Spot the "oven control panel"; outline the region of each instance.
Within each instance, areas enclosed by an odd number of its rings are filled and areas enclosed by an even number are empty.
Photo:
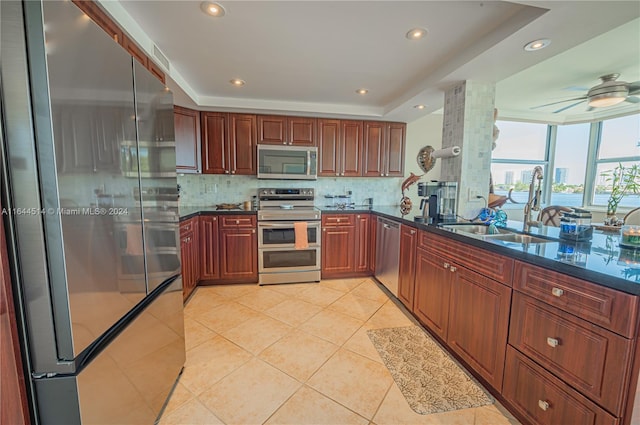
[[[258,196],[260,200],[313,200],[315,196],[315,192],[314,188],[262,188],[258,190]]]

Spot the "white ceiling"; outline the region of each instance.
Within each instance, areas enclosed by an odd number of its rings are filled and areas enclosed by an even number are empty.
[[[557,114],[550,113],[559,106],[531,110],[533,106],[584,95],[589,88],[599,83],[598,76],[614,72],[621,73],[620,80],[631,82],[640,80],[640,2],[636,1],[293,1],[219,1],[227,11],[223,18],[212,18],[200,11],[200,1],[130,0],[101,0],[102,5],[153,58],[155,45],[170,61],[168,86],[173,90],[177,104],[207,109],[269,113],[290,113],[359,118],[412,121],[442,108],[444,90],[461,81],[470,80],[496,83],[496,103],[501,119],[513,118],[558,123],[578,122],[640,111],[640,104],[627,103],[586,113],[584,104]],[[551,46],[536,52],[524,52],[523,45],[537,38],[552,38]],[[413,27],[425,27],[429,32],[425,40],[409,41],[404,34]],[[239,77],[247,82],[244,87],[233,87],[228,81]],[[364,87],[370,91],[364,96],[356,94],[356,89]],[[426,104],[425,110],[414,109],[416,104]]]

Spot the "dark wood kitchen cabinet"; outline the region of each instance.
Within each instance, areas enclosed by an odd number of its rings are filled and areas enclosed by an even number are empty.
[[[402,177],[404,174],[404,155],[406,132],[406,123],[365,121],[364,124],[364,131],[362,175],[368,177]]]
[[[322,226],[321,269],[322,278],[326,278],[339,277],[351,274],[355,269],[355,216],[352,214],[322,214],[321,222]]]
[[[258,282],[257,244],[256,215],[220,215],[219,220],[220,248],[220,282],[247,283]]]
[[[354,271],[358,273],[368,274],[369,270],[369,264],[371,240],[370,225],[370,214],[366,213],[356,214],[355,221],[355,246],[356,250],[355,261],[356,259]]]
[[[244,114],[209,112],[201,112],[203,173],[211,174],[256,175],[256,115]]]
[[[418,238],[418,231],[414,228],[403,224],[401,226],[400,249],[400,260],[398,290],[398,299],[406,306],[409,311],[413,311],[414,307],[415,270],[417,242]]]
[[[200,119],[200,113],[194,110],[178,106],[174,106],[174,122],[175,134],[176,156],[176,171],[179,173],[200,173],[202,169],[201,160],[201,142]]]
[[[512,288],[474,271],[478,268],[469,261],[457,261],[456,257],[472,259],[471,248],[464,244],[424,232],[420,232],[416,257],[415,278],[414,312],[419,320],[441,339],[489,384],[499,391],[502,387]]]
[[[370,220],[369,230],[370,236],[369,257],[369,274],[375,275],[376,256],[377,224],[377,215],[370,214]]]
[[[371,255],[370,248],[371,229],[369,213],[322,213],[322,245],[321,270],[323,278],[365,276],[370,274],[369,260]]]
[[[347,177],[362,176],[361,166],[362,150],[362,121],[340,120],[334,120],[318,119],[318,138],[319,156],[318,173],[320,176]]]
[[[619,424],[618,419],[557,378],[510,346],[507,349],[503,395],[509,402],[516,412],[530,423],[543,425],[572,424],[612,425]],[[574,353],[573,358],[579,358],[583,353]]]
[[[5,237],[4,222],[0,221],[0,392],[2,396],[2,404],[0,410],[0,424],[6,424],[19,425],[32,423],[29,416],[28,400],[26,392],[25,377],[23,371],[21,351],[19,339],[17,320],[14,304],[13,290],[11,280],[9,258]]]
[[[195,288],[200,278],[199,243],[199,221],[198,217],[194,217],[180,224],[180,241],[182,270],[183,292],[183,300],[187,300]]]
[[[200,279],[203,281],[213,281],[220,279],[220,262],[219,235],[218,216],[206,215],[200,216]]]
[[[257,144],[287,145],[298,146],[316,146],[316,118],[280,116],[257,115]]]

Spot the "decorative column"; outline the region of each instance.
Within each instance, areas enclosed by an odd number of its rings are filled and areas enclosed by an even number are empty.
[[[442,149],[458,145],[462,151],[460,155],[456,157],[442,159],[440,181],[458,181],[458,215],[467,218],[473,218],[485,204],[484,200],[475,197],[479,195],[488,200],[493,136],[495,95],[495,83],[481,83],[473,81],[465,81],[453,87],[445,92],[442,141]]]

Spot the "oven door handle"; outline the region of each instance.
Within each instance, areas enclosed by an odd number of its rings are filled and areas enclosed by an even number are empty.
[[[261,228],[291,228],[293,227],[293,223],[258,223],[258,227]],[[308,227],[319,227],[319,222],[317,223],[309,223],[308,221]],[[299,221],[303,221],[305,220],[301,220]]]

